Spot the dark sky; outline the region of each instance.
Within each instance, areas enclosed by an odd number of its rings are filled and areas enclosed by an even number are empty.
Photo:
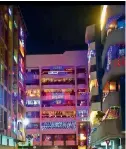
[[[69,5],[61,5],[63,4],[53,5],[42,4],[38,5],[20,5],[21,10],[28,30],[29,34],[27,38],[27,54],[39,54],[62,53],[67,50],[83,50],[87,49],[87,45],[84,42],[85,30],[86,26],[93,24],[99,21],[100,9],[100,4],[99,6],[91,5]]]

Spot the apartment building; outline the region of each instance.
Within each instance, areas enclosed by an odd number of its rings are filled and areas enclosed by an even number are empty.
[[[24,116],[25,110],[24,106],[25,94],[25,84],[24,80],[25,72],[25,61],[26,39],[26,32],[27,32],[20,10],[17,6],[4,5],[0,5],[0,148],[2,149],[2,148],[6,149],[12,148],[12,149],[17,147],[17,143],[21,141],[25,141],[25,135]]]
[[[26,62],[27,67],[26,92],[27,97],[26,98],[26,116],[29,122],[27,126],[27,142],[22,146],[26,147],[28,146],[34,147],[35,145],[38,149],[40,147],[44,149],[50,148],[72,148],[72,149],[80,147],[86,148],[88,143],[89,125],[89,105],[88,82],[87,59],[87,51],[67,51],[62,54],[42,55],[27,55]]]
[[[95,148],[102,149],[116,149],[120,148],[124,149],[125,147],[125,142],[124,138],[125,130],[125,6],[123,5],[104,5],[103,7],[102,5],[101,22],[100,21],[101,29],[101,42],[103,45],[103,49],[101,49],[102,53],[101,54],[101,61],[96,61],[96,63],[101,63],[102,75],[102,80],[101,84],[97,84],[93,86],[101,86],[102,90],[102,97],[100,101],[101,107],[101,117],[98,119],[99,103],[95,104],[95,110],[94,114],[91,115],[93,129],[91,135],[91,146]],[[88,38],[89,39],[93,39],[94,35],[90,32]],[[96,50],[96,56],[97,54],[97,48]],[[89,46],[90,48],[90,43]],[[92,95],[92,90],[91,93]]]

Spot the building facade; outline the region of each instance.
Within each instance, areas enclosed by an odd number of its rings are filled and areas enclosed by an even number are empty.
[[[93,120],[97,125],[93,124],[93,130],[91,134],[91,146],[96,148],[109,149],[116,149],[120,148],[124,149],[125,147],[124,132],[125,134],[125,5],[104,5],[103,7],[102,5],[101,21],[100,26],[101,24],[101,42],[103,45],[103,49],[101,49],[102,52],[101,57],[101,61],[95,63],[101,63],[102,75],[102,79],[101,84],[97,85],[101,85],[102,91],[102,97],[100,101],[101,107],[101,111],[103,111],[99,113],[102,115],[98,117],[97,114],[99,110],[97,106],[97,108],[95,114],[93,114]],[[94,35],[92,34],[92,39]],[[99,118],[99,120],[96,119]]]
[[[25,127],[23,121],[24,123],[25,110],[24,106],[25,94],[25,84],[24,80],[25,72],[25,64],[26,32],[26,28],[20,12],[20,9],[16,6],[4,5],[0,5],[0,149],[5,148],[3,149],[10,148],[15,148],[17,147],[17,143],[21,141],[25,141]]]
[[[77,144],[81,147],[86,148],[88,143],[89,119],[89,104],[88,83],[87,60],[87,51],[67,51],[63,54],[45,55],[28,55],[26,59],[27,70],[26,89],[27,89],[26,94],[27,95],[26,100],[26,116],[29,120],[29,124],[27,127],[27,143],[23,146],[36,146],[44,148],[49,148],[53,147],[62,148],[77,148]]]

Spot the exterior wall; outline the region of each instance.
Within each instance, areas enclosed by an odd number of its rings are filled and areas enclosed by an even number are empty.
[[[39,71],[38,77],[39,81],[39,83],[37,86],[27,85],[26,88],[37,88],[43,91],[46,89],[70,89],[74,90],[75,94],[76,95],[71,95],[65,100],[69,100],[74,102],[75,104],[70,106],[70,105],[55,106],[45,107],[41,107],[41,105],[37,107],[28,107],[27,106],[26,111],[40,111],[41,115],[43,113],[41,112],[56,111],[64,112],[67,111],[71,111],[71,112],[75,111],[75,117],[42,117],[35,119],[37,118],[30,118],[29,121],[32,122],[38,122],[39,120],[40,128],[38,129],[27,129],[27,134],[31,134],[38,133],[40,137],[40,139],[37,144],[34,141],[33,145],[38,144],[42,146],[61,145],[62,143],[62,146],[66,145],[70,146],[71,145],[78,145],[78,136],[80,132],[79,132],[78,128],[81,122],[85,124],[88,120],[89,107],[89,103],[88,98],[89,98],[88,91],[88,78],[87,65],[88,67],[87,58],[87,51],[67,51],[62,54],[48,55],[27,55],[26,62],[27,68],[29,72],[33,70],[34,69],[38,69]],[[76,126],[76,129],[55,129],[42,129],[41,123],[45,122],[75,122]],[[42,74],[42,73],[44,69],[49,69],[58,66],[63,66],[65,70],[66,68],[73,69],[74,73],[72,73],[64,75],[58,75]],[[59,78],[67,79],[74,78],[74,83],[72,84],[57,84],[57,85],[52,83],[51,85],[41,84],[41,80],[39,80],[45,78],[61,79]],[[46,100],[47,96],[48,95],[40,95],[40,97],[34,98],[26,97],[27,100],[30,100],[37,99],[44,102]],[[64,134],[63,137],[64,137],[63,142],[61,141],[54,141],[54,135],[56,134]],[[81,118],[77,113],[81,110],[84,110],[88,112],[86,116]],[[78,89],[87,89],[86,94],[82,96],[82,95],[78,96]],[[43,140],[44,135],[52,135],[53,140],[51,141],[47,141]],[[72,134],[76,135],[76,136],[75,140],[67,140],[66,135],[69,135],[67,134]],[[84,106],[79,106],[78,103],[82,101],[80,100],[86,100],[88,105]],[[78,69],[81,68],[81,67],[85,69],[87,73],[83,72],[81,73],[77,73]],[[76,83],[78,79],[82,79],[80,84]],[[52,100],[51,97],[47,101]]]
[[[66,66],[80,66],[85,65],[83,66],[87,67],[87,56],[86,58],[87,51],[67,51],[65,52],[63,53],[65,54],[44,55],[27,55],[27,56],[26,60],[27,58],[26,65],[28,67],[32,67],[32,68],[37,66],[37,67],[41,66],[39,67],[47,67],[49,66],[50,68],[50,65],[53,66],[61,65]]]
[[[0,141],[0,144],[5,146],[0,146],[0,148],[15,148],[10,146],[12,146],[16,143],[17,145],[17,141],[25,141],[25,127],[23,123],[24,115],[24,107],[23,103],[25,99],[25,84],[23,76],[25,76],[25,51],[26,29],[24,26],[22,18],[20,12],[19,8],[17,6],[7,5],[0,5],[0,23],[1,21],[0,30],[0,119],[3,121],[0,121],[0,132],[2,135],[0,136],[0,140],[5,139],[4,140],[3,142]],[[21,27],[24,34],[22,38],[19,32]],[[22,49],[23,54],[22,56],[20,41],[24,42]],[[13,145],[9,145],[9,140],[11,140],[11,144],[13,141]],[[21,64],[20,57],[22,58],[22,62]],[[22,77],[19,76],[22,74]]]

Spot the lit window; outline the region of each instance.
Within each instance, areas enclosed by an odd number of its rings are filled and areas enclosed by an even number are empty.
[[[93,87],[97,87],[98,85],[97,79],[93,80],[91,80],[90,85],[90,91],[91,91]]]
[[[12,32],[12,20],[9,20],[9,28]]]
[[[104,93],[108,93],[109,91],[109,82],[107,82],[105,86],[103,91]]]
[[[116,82],[110,82],[110,91],[116,91]]]
[[[9,10],[9,15],[12,15],[12,12],[10,8],[9,8],[8,12]]]

